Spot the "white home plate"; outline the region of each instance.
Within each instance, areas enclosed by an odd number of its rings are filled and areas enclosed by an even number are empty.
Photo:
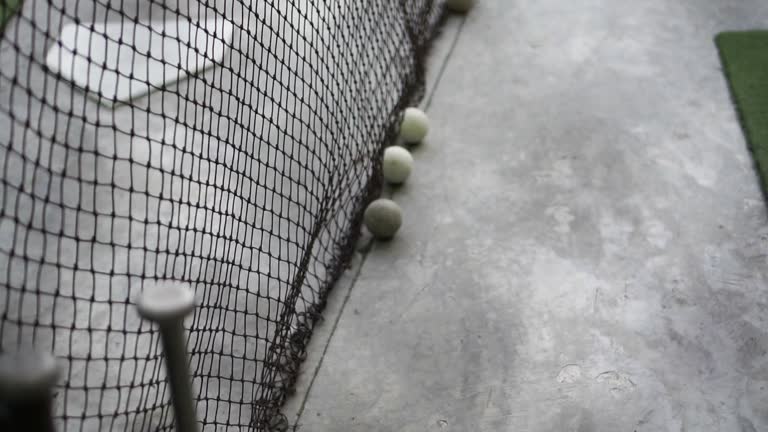
[[[46,58],[48,68],[87,92],[92,97],[102,96],[104,102],[125,102],[166,86],[212,66],[222,61],[227,47],[232,42],[233,24],[222,19],[214,19],[195,24],[183,18],[178,20],[137,23],[128,20],[91,25],[68,24],[63,27],[58,42],[51,47]]]

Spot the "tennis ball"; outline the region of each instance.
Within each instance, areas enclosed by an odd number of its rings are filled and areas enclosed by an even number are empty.
[[[447,0],[446,5],[448,9],[454,12],[461,13],[466,13],[474,6],[475,0]]]
[[[384,178],[388,183],[395,184],[400,184],[406,181],[411,174],[413,163],[413,158],[408,150],[402,147],[396,146],[385,149],[382,166]]]
[[[418,143],[422,141],[427,134],[429,129],[429,120],[426,114],[419,109],[411,107],[405,110],[400,128],[400,134],[406,143]]]
[[[381,240],[392,239],[402,225],[402,210],[394,201],[387,199],[378,199],[369,204],[364,214],[364,223],[373,236]]]

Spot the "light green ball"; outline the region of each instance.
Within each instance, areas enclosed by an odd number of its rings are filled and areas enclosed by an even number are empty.
[[[469,11],[475,4],[475,0],[447,0],[446,5],[448,9],[454,12],[461,13],[465,13]]]
[[[414,160],[412,156],[408,150],[402,147],[394,146],[386,149],[384,153],[382,165],[383,175],[387,182],[393,184],[400,184],[406,181],[411,174]]]
[[[402,224],[402,211],[398,204],[391,200],[382,198],[374,201],[366,208],[364,215],[364,224],[374,237],[381,240],[388,240],[395,236]]]
[[[400,135],[406,143],[419,143],[425,138],[429,130],[429,120],[426,114],[421,109],[411,107],[405,109],[402,122],[400,128]]]

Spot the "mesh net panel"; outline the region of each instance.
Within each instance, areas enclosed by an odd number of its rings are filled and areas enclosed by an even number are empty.
[[[0,51],[0,346],[3,351],[30,344],[59,356],[65,369],[54,399],[57,428],[62,431],[171,430],[173,419],[157,328],[139,319],[133,303],[146,281],[168,279],[191,283],[200,305],[185,325],[198,414],[206,430],[278,430],[287,426],[279,409],[292,388],[310,336],[330,288],[350,260],[360,229],[363,208],[381,189],[379,159],[385,146],[394,141],[401,110],[417,102],[423,92],[423,56],[443,14],[440,0],[96,0],[26,0],[4,26]],[[0,9],[13,8],[19,1],[0,0]]]

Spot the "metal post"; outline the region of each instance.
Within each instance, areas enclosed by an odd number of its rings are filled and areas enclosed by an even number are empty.
[[[22,351],[0,354],[0,406],[4,411],[0,417],[0,430],[34,432],[54,432],[52,401],[53,390],[59,377],[59,369],[55,358],[47,353],[31,351]]]
[[[198,432],[198,424],[188,368],[188,359],[186,349],[186,333],[183,326],[183,320],[195,308],[194,293],[190,286],[186,284],[172,281],[162,281],[154,283],[145,283],[144,289],[137,305],[140,315],[145,319],[155,322],[159,327],[166,360],[166,367],[175,414],[177,432]]]

